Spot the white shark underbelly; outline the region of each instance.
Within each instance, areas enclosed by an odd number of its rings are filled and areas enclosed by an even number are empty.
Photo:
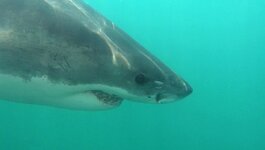
[[[29,80],[28,81],[19,77],[12,76],[10,75],[0,74],[0,99],[16,102],[34,104],[46,105],[65,108],[83,110],[98,110],[112,108],[118,105],[109,105],[99,100],[97,96],[88,89],[93,89],[101,85],[84,85],[72,86],[61,83],[62,84],[55,84],[50,81],[45,77],[39,78],[35,77]]]

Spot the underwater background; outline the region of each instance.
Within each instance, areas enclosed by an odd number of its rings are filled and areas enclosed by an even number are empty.
[[[0,101],[0,150],[144,150],[265,150],[265,0],[259,0],[125,0],[86,0],[87,3],[108,18],[134,38],[192,85],[194,93],[183,100],[173,103],[161,105],[144,104],[135,102],[125,101],[119,108],[107,111],[88,112],[84,111],[75,111],[42,106],[31,105]]]

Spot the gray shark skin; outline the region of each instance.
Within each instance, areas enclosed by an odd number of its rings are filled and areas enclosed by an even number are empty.
[[[164,103],[174,101],[185,97],[191,93],[192,89],[189,84],[177,75],[139,44],[111,22],[80,0],[0,0],[0,99],[24,103],[48,105],[52,106],[83,110],[98,110],[116,107],[121,104],[123,99],[149,103]]]

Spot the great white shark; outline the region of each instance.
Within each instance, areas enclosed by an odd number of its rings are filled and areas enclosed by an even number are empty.
[[[150,53],[142,46],[120,29],[113,23],[97,12],[81,0],[0,0],[0,99],[23,103],[38,104],[81,110],[97,110],[118,107],[124,99],[142,102],[159,104],[174,101],[185,97],[191,93],[192,89],[190,85]]]

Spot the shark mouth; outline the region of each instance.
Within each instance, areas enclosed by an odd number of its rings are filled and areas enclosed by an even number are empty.
[[[99,101],[103,102],[105,104],[109,105],[116,106],[121,104],[123,100],[124,99],[114,94],[110,94],[99,90],[92,90],[91,92],[97,97]]]

